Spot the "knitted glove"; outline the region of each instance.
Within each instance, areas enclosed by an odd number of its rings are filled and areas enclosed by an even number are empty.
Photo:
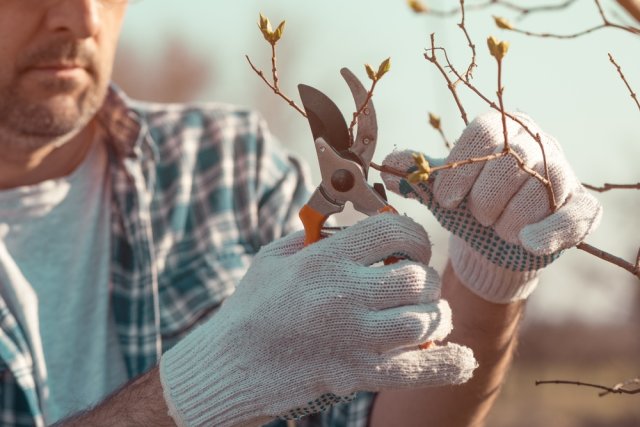
[[[603,210],[597,200],[584,189],[566,161],[561,148],[554,138],[546,134],[526,115],[515,113],[532,132],[540,134],[545,149],[550,177],[559,209],[551,213],[548,191],[543,184],[520,168],[513,156],[508,156],[486,162],[464,165],[454,169],[439,171],[427,182],[412,184],[394,175],[382,173],[383,180],[390,190],[406,197],[418,200],[429,208],[443,227],[451,232],[450,255],[452,266],[460,280],[475,293],[492,302],[505,303],[527,298],[536,286],[538,271],[558,257],[562,250],[577,245],[598,225]],[[446,160],[449,163],[488,155],[503,150],[503,131],[500,112],[490,112],[479,117],[468,126]],[[507,118],[507,128],[511,147],[532,169],[544,176],[543,156],[539,144],[514,120]],[[411,151],[391,153],[382,163],[398,170],[410,172],[417,169]],[[442,164],[442,160],[430,160],[431,165]]]
[[[161,358],[160,373],[165,398],[171,415],[179,426],[205,426],[260,425],[274,417],[295,418],[324,409],[357,391],[372,391],[462,383],[469,379],[476,364],[470,349],[453,344],[419,350],[417,346],[426,341],[441,341],[452,329],[450,307],[440,298],[439,276],[427,265],[431,254],[429,241],[424,229],[408,218],[397,215],[384,214],[372,217],[305,248],[304,234],[296,233],[263,248],[231,297],[227,299],[214,317],[191,333]],[[406,259],[388,266],[371,265],[393,255]]]

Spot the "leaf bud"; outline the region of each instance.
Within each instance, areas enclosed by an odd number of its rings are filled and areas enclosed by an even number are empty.
[[[438,116],[432,113],[429,113],[429,122],[432,127],[437,130],[440,130],[441,126],[441,118]]]
[[[509,47],[509,43],[505,41],[498,41],[495,37],[491,36],[487,39],[487,44],[491,55],[497,59],[498,61],[502,60],[508,51]]]
[[[427,6],[425,4],[418,0],[408,0],[408,4],[411,9],[416,13],[427,13],[429,10]]]
[[[506,18],[495,16],[493,16],[495,23],[497,26],[499,28],[507,30],[512,30],[515,28],[514,27],[511,22],[506,19]]]

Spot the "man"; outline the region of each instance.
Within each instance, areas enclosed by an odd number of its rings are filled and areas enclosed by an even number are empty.
[[[576,244],[595,226],[601,211],[596,202],[584,193],[551,137],[544,136],[560,210],[551,213],[545,191],[509,158],[437,175],[434,186],[412,185],[394,176],[385,177],[388,188],[424,202],[455,235],[451,248],[452,263],[444,273],[443,301],[437,273],[428,267],[431,249],[425,231],[407,217],[386,215],[370,218],[305,249],[295,214],[307,195],[300,165],[273,144],[261,121],[254,114],[226,107],[168,107],[134,103],[108,85],[116,44],[127,3],[114,0],[10,0],[0,3],[0,242],[0,424],[10,426],[45,425],[81,426],[264,425],[279,416],[293,418],[327,409],[299,421],[311,425],[471,425],[481,423],[492,403],[508,365],[524,300],[535,287],[537,271],[555,258],[559,250]],[[497,149],[502,133],[499,117],[488,115],[478,119],[464,133],[449,160],[480,156]],[[518,154],[539,169],[539,153],[519,125],[509,121],[509,131]],[[411,169],[409,153],[394,153],[386,162],[397,169]],[[387,267],[372,267],[374,263],[400,253],[407,259]],[[451,309],[457,325],[449,340],[471,346],[480,367],[467,347],[442,342],[451,330]],[[465,383],[475,370],[474,378],[463,386],[436,388],[426,386]],[[363,390],[353,401],[326,408]],[[425,340],[437,343],[425,351],[417,348]]]

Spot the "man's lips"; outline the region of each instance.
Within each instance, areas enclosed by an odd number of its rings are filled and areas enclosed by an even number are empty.
[[[50,77],[67,78],[79,77],[81,75],[85,75],[89,72],[86,66],[82,64],[72,63],[48,63],[46,64],[40,64],[29,67],[25,70],[27,74],[33,74],[45,77],[48,76]]]

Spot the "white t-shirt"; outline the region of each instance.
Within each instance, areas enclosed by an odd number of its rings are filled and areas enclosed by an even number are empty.
[[[0,262],[11,267],[7,283],[0,283],[0,291],[12,309],[24,313],[14,313],[18,319],[24,319],[22,327],[29,339],[39,376],[47,378],[48,390],[44,390],[44,412],[47,425],[96,403],[128,380],[123,356],[117,339],[109,288],[110,235],[110,196],[107,152],[104,143],[98,138],[79,167],[69,176],[29,186],[0,191],[0,223],[8,224],[9,232],[3,240],[6,250],[0,251]],[[30,301],[27,306],[19,301]]]

